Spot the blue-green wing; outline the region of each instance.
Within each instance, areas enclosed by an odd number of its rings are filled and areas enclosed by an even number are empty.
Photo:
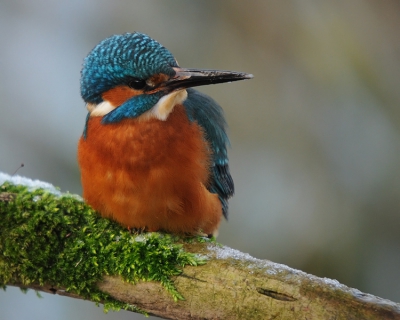
[[[230,173],[227,152],[227,147],[229,140],[226,131],[226,121],[225,121],[222,108],[210,97],[194,89],[187,89],[188,96],[184,103],[188,116],[191,121],[196,121],[204,130],[206,138],[212,150],[212,174],[210,184],[208,188],[210,192],[217,193],[222,204],[223,214],[227,219],[228,215],[228,200],[234,193],[234,184]]]

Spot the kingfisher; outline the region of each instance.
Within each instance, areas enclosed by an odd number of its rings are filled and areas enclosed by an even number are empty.
[[[251,74],[228,71],[181,68],[171,53],[162,45],[145,34],[136,32],[112,36],[100,42],[85,58],[81,74],[81,95],[86,104],[88,112],[83,133],[78,144],[78,156],[84,200],[104,217],[110,218],[130,229],[153,232],[162,231],[180,234],[195,234],[217,235],[222,216],[228,217],[228,199],[234,194],[234,184],[230,173],[227,153],[228,137],[222,108],[211,98],[191,87],[242,80],[253,78]]]

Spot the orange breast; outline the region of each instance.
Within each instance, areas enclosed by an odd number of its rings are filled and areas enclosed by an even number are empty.
[[[124,225],[133,228],[144,228],[150,231],[162,230],[179,233],[201,233],[214,234],[218,228],[222,212],[221,205],[216,194],[211,194],[206,188],[210,173],[210,149],[204,138],[202,128],[197,124],[188,120],[183,106],[178,104],[165,122],[152,118],[147,120],[127,119],[115,124],[101,125],[101,117],[89,118],[86,139],[80,138],[78,149],[78,157],[81,173],[84,200],[104,216],[112,218]]]

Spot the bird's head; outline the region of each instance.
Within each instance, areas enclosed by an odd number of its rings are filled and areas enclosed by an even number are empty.
[[[81,75],[81,94],[92,116],[103,116],[102,123],[109,123],[118,122],[126,118],[135,118],[141,116],[155,117],[161,120],[165,120],[175,105],[184,101],[187,95],[185,88],[209,84],[235,81],[253,78],[249,74],[227,71],[187,69],[180,68],[172,54],[164,47],[156,41],[144,34],[138,33],[128,33],[121,35],[114,35],[100,42],[89,54],[85,59]]]

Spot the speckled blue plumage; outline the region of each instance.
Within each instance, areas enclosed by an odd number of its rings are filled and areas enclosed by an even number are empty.
[[[176,61],[170,52],[164,47],[156,41],[144,34],[138,33],[128,33],[121,35],[115,35],[108,38],[99,43],[90,53],[85,59],[81,75],[81,95],[85,102],[98,103],[102,101],[101,94],[106,91],[117,85],[121,85],[126,77],[134,77],[140,79],[146,79],[155,74],[159,73],[163,73],[171,76],[175,74],[173,67],[177,67]]]

